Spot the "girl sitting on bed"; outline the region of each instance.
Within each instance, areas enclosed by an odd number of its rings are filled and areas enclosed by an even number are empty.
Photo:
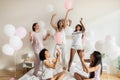
[[[56,69],[58,64],[60,60],[60,52],[58,49],[56,55],[56,59],[52,59],[54,60],[50,59],[50,54],[47,49],[42,49],[39,55],[40,60],[44,63],[41,64],[43,64],[42,69],[43,67],[42,72],[42,80],[62,80],[65,75],[65,71],[58,73],[55,75],[53,75],[54,69]]]
[[[74,76],[76,80],[100,80],[100,76],[102,73],[102,56],[100,52],[96,51],[95,51],[91,54],[90,59],[84,59],[84,55],[82,53],[82,59],[81,59],[83,67],[83,70],[88,73],[89,73],[89,77],[86,77],[78,73],[74,73]],[[90,66],[88,68],[85,63],[86,62],[90,62]]]

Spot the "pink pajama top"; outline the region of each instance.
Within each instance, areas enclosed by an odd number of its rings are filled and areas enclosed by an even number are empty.
[[[40,51],[44,48],[43,41],[44,36],[43,36],[42,32],[32,32],[33,41],[32,44],[33,49],[35,53],[39,54]]]
[[[57,44],[66,44],[66,38],[65,34],[64,29],[61,31],[57,31],[54,36],[54,38]]]

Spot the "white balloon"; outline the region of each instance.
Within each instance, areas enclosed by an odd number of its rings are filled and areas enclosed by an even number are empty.
[[[10,67],[6,70],[12,71],[16,70],[15,69],[14,65],[13,67]]]
[[[22,48],[23,44],[22,40],[17,36],[14,36],[10,38],[9,42],[12,47],[16,50],[18,50]]]
[[[27,56],[31,58],[32,56],[33,58],[33,54],[32,53],[28,53]]]
[[[103,50],[104,52],[104,41],[103,41],[99,40],[101,41],[96,41],[95,46],[96,50],[97,50],[104,53]]]
[[[14,55],[14,48],[12,48],[9,44],[5,44],[4,46],[3,44],[2,50],[4,54],[9,55]]]
[[[113,60],[117,59],[118,55],[118,52],[113,50],[114,51],[111,50],[108,55],[108,57],[112,60]]]
[[[72,35],[73,31],[74,30],[70,27],[66,27],[68,28],[65,28],[65,34],[68,35]]]
[[[95,46],[93,41],[89,40],[86,40],[84,45],[84,49],[87,54],[88,51],[92,51],[95,50]]]
[[[38,23],[40,27],[40,29],[44,29],[45,25],[45,22],[41,20],[41,21],[38,22]]]
[[[54,36],[55,32],[55,30],[53,28],[49,27],[49,29],[50,35]]]
[[[94,36],[94,32],[92,31],[87,31],[85,34],[86,37],[89,38],[93,38]]]
[[[54,10],[54,6],[50,4],[47,6],[48,13],[49,12],[53,12]]]
[[[7,24],[6,26],[5,24],[4,30],[5,34],[10,37],[12,37],[15,33],[15,27],[13,25],[9,24]]]
[[[44,29],[42,29],[42,33],[45,37],[47,33],[48,32]]]

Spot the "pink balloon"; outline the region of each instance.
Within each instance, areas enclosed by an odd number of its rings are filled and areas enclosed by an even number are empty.
[[[72,0],[66,0],[65,5],[65,7],[67,10],[72,8]]]
[[[17,80],[15,78],[11,78],[8,80]]]
[[[27,33],[25,28],[24,27],[20,27],[16,29],[16,36],[20,37],[21,39],[25,37]]]
[[[115,37],[111,36],[112,35],[108,35],[105,37],[106,43],[113,44],[116,42]]]
[[[107,41],[112,39],[112,36],[111,35],[107,35],[105,38]]]
[[[62,42],[64,38],[64,36],[60,33],[62,32],[57,32],[54,37],[57,44],[62,44]]]

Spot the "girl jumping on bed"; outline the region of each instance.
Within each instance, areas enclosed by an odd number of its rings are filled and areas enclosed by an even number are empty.
[[[74,73],[74,76],[76,80],[100,80],[100,76],[102,73],[102,56],[100,52],[96,51],[95,51],[91,54],[90,59],[84,59],[84,54],[82,54],[82,58],[81,59],[83,67],[83,70],[88,73],[89,73],[89,77],[86,77],[78,73]],[[90,64],[89,68],[85,63],[85,62],[89,62]]]
[[[50,57],[50,55],[47,49],[42,49],[39,55],[40,60],[41,60],[43,65],[42,68],[42,80],[62,80],[65,75],[65,71],[58,73],[54,75],[53,76],[54,70],[55,69],[56,69],[60,60],[60,52],[58,49],[56,55],[56,59],[53,59],[53,61]]]
[[[43,41],[47,39],[47,37],[51,34],[47,33],[45,37],[44,36],[40,30],[40,28],[38,24],[39,23],[34,23],[32,27],[33,32],[31,32],[29,33],[30,37],[30,41],[32,44],[33,49],[35,56],[35,63],[34,61],[35,66],[33,75],[37,76],[37,72],[39,71],[40,60],[39,59],[39,52],[44,48]]]
[[[85,28],[82,22],[83,18],[82,20],[82,17],[80,21],[81,25],[79,24],[76,25],[75,30],[72,34],[73,38],[72,46],[71,49],[70,54],[70,58],[68,66],[68,71],[70,71],[70,69],[74,56],[76,52],[76,50],[79,56],[80,59],[81,57],[81,55],[83,51],[82,42],[83,35],[85,31]]]
[[[53,24],[53,20],[55,16],[55,14],[52,15],[51,22],[50,23],[53,28],[56,32],[55,35],[56,47],[59,47],[61,49],[62,55],[61,53],[62,57],[61,55],[62,59],[62,63],[63,69],[66,69],[65,64],[65,49],[66,39],[64,29],[66,28],[67,22],[67,18],[69,11],[73,10],[71,9],[69,9],[66,14],[65,19],[62,19],[58,21],[57,26],[57,27]],[[56,50],[56,49],[55,48],[55,50]],[[55,55],[54,54],[54,56],[55,56]]]

